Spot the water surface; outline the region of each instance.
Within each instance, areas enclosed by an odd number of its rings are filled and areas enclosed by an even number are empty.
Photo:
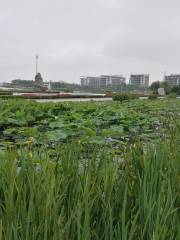
[[[54,103],[59,102],[80,102],[95,101],[112,101],[112,98],[110,97],[108,98],[67,98],[61,99],[63,98],[57,99],[35,99],[36,101],[41,103],[50,102],[56,102]]]

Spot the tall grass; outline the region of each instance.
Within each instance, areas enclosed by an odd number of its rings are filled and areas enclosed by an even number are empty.
[[[149,146],[145,152],[140,144],[136,144],[126,157],[124,162],[113,161],[113,155],[99,150],[94,150],[93,155],[87,159],[81,159],[82,151],[81,146],[72,145],[61,149],[57,149],[57,157],[56,161],[52,161],[47,152],[42,149],[39,152],[35,151],[30,154],[28,149],[17,152],[6,152],[0,155],[0,239],[41,239],[45,240],[54,239],[70,240],[77,239],[103,239],[107,240],[116,239],[121,240],[154,239],[170,240],[176,239],[180,239],[180,213],[179,209],[180,205],[180,151],[178,143],[179,139],[173,139],[172,142],[160,142],[155,146]]]

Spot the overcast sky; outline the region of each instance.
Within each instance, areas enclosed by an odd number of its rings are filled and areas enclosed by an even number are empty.
[[[151,81],[161,80],[164,73],[180,73],[180,0],[0,0],[0,81],[9,81],[16,78],[27,79],[33,79],[35,74],[35,54],[38,53],[40,57],[40,63],[39,70],[42,74],[45,80],[53,80],[57,81],[61,80],[78,83],[80,75],[118,74],[122,74],[128,77],[130,73],[151,73]]]

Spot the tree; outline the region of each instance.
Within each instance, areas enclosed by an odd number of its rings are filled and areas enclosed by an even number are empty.
[[[180,85],[176,85],[178,86],[173,86],[171,90],[171,93],[176,93],[174,94],[180,95]]]
[[[163,88],[164,88],[165,92],[168,94],[171,90],[171,86],[168,82],[164,81],[162,83],[161,81],[160,87]]]
[[[158,88],[160,88],[160,81],[156,81],[152,83],[150,87],[151,90],[155,93],[159,92],[158,91]]]

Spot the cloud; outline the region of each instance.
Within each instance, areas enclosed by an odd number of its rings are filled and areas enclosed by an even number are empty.
[[[121,73],[127,76],[132,72],[148,72],[152,74],[152,80],[161,79],[164,71],[171,72],[180,72],[178,63],[180,50],[179,46],[180,36],[179,25],[180,17],[179,12],[180,2],[176,0],[125,0],[48,0],[31,1],[19,0],[13,1],[7,0],[3,0],[1,4],[0,13],[0,37],[1,54],[0,63],[0,81],[7,81],[17,77],[26,79],[30,79],[34,78],[34,57],[37,52],[40,56],[40,69],[45,79],[62,80],[74,82],[78,82],[81,75],[115,73]]]

